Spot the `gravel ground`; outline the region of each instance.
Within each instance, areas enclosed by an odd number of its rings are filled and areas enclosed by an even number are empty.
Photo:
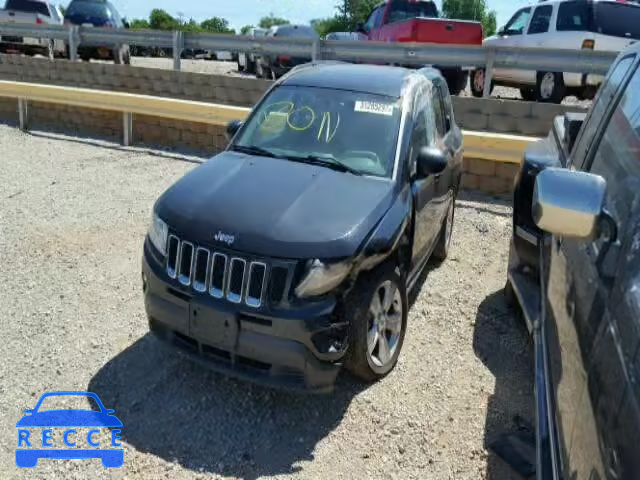
[[[140,250],[154,199],[167,187],[195,165],[190,159],[47,134],[26,134],[0,124],[0,143],[3,147],[0,189],[0,284],[0,328],[2,332],[0,378],[0,478],[253,478],[510,479],[516,475],[484,446],[494,435],[518,429],[519,417],[531,422],[533,405],[532,360],[527,338],[504,304],[501,289],[504,284],[511,208],[502,201],[479,195],[466,194],[458,201],[451,255],[441,266],[429,268],[412,299],[408,331],[397,369],[381,382],[369,386],[360,384],[346,374],[341,375],[334,395],[300,396],[270,390],[217,375],[168,351],[147,333],[140,281]],[[125,462],[122,469],[105,470],[97,460],[43,460],[32,470],[20,470],[13,465],[17,420],[46,390],[93,390],[121,420]]]

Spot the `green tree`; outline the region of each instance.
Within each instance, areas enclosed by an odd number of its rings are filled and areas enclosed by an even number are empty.
[[[443,0],[442,11],[442,16],[446,18],[478,21],[482,23],[485,36],[489,36],[496,32],[496,15],[495,11],[489,11],[486,0]]]
[[[332,32],[340,32],[349,31],[349,25],[346,19],[340,16],[336,15],[333,17],[329,17],[322,19],[317,19],[310,21],[311,25],[316,31],[321,38]]]
[[[241,28],[240,33],[241,35],[245,35],[249,34],[250,30],[254,28],[254,26],[252,25],[246,25]]]
[[[153,9],[150,14],[149,20],[149,24],[152,29],[163,30],[177,30],[180,26],[180,22],[173,17],[164,10],[160,9]]]
[[[213,33],[234,33],[234,31],[229,28],[229,24],[227,20],[223,18],[217,17],[213,17],[208,19],[201,22],[200,26],[202,31]]]
[[[148,20],[144,19],[132,19],[130,23],[130,28],[133,29],[147,29],[151,28]]]
[[[274,16],[273,14],[269,14],[269,15],[260,19],[259,23],[259,27],[267,29],[273,26],[291,24],[288,20],[283,18]]]

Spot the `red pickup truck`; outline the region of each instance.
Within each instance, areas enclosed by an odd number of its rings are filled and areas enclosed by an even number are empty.
[[[440,19],[438,9],[433,1],[411,0],[391,0],[376,6],[365,23],[360,25],[358,31],[365,36],[365,40],[395,42],[408,42],[450,44],[481,45],[483,37],[482,25],[478,22],[460,20]],[[439,68],[446,79],[452,94],[457,94],[466,87],[469,72],[461,67],[453,68],[449,67]]]

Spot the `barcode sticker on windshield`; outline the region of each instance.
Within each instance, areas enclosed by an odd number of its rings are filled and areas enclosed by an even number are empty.
[[[367,101],[356,101],[354,111],[359,112],[372,113],[380,115],[391,116],[393,115],[394,104],[383,103]]]

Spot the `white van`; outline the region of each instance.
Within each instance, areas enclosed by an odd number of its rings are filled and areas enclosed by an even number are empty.
[[[619,52],[628,45],[640,39],[640,5],[624,1],[586,0],[564,0],[544,1],[519,9],[503,27],[495,35],[484,40],[483,44],[488,46],[572,49],[588,49]],[[519,88],[523,99],[560,103],[566,95],[575,95],[582,99],[593,97],[604,76],[573,73],[534,71],[495,68],[492,85],[501,85]],[[484,71],[480,69],[473,72],[471,79],[471,91],[476,96],[482,96],[484,81]]]

